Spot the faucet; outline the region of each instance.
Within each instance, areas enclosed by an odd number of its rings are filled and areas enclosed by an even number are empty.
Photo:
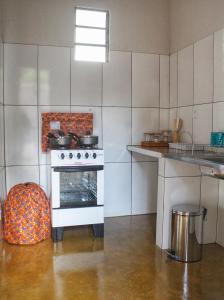
[[[194,151],[194,147],[193,138],[192,134],[188,131],[182,130],[184,131],[180,132],[180,139],[181,137],[181,136],[185,134],[189,136],[191,138],[192,150],[191,148],[192,156],[193,156]]]

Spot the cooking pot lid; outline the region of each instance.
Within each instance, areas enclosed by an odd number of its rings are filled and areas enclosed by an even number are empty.
[[[172,208],[172,212],[175,214],[186,216],[196,216],[203,215],[205,209],[202,207],[197,206],[199,205],[185,204],[179,204],[181,205],[176,205]]]
[[[80,136],[80,138],[98,138],[98,136],[90,135],[84,135]]]

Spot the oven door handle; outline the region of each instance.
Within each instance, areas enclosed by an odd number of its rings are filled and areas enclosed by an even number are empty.
[[[54,172],[62,172],[69,173],[76,172],[93,171],[100,171],[104,169],[104,166],[102,165],[93,165],[91,166],[69,166],[55,167],[53,168]]]

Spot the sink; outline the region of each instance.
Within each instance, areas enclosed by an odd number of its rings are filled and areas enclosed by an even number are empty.
[[[169,148],[179,150],[187,151],[191,151],[192,149],[192,144],[186,143],[169,143]],[[196,151],[203,151],[204,149],[207,145],[203,144],[193,144],[193,149]]]

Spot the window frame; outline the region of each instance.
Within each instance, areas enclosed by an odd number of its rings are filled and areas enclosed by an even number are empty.
[[[105,54],[105,62],[90,61],[88,62],[105,63],[109,62],[109,44],[110,38],[109,21],[110,15],[108,10],[99,9],[91,8],[76,6],[74,9],[74,52],[76,51],[75,46],[87,46],[100,47],[105,48],[106,53]],[[76,10],[83,10],[99,12],[105,12],[106,14],[106,26],[105,28],[99,27],[89,26],[81,25],[77,25],[76,22]],[[91,29],[104,30],[105,32],[105,44],[101,44],[81,43],[77,43],[76,40],[76,28],[82,28]],[[75,56],[74,55],[74,60],[75,60]],[[83,62],[87,62],[89,61],[85,61]],[[76,61],[80,61],[78,60],[76,60]]]

